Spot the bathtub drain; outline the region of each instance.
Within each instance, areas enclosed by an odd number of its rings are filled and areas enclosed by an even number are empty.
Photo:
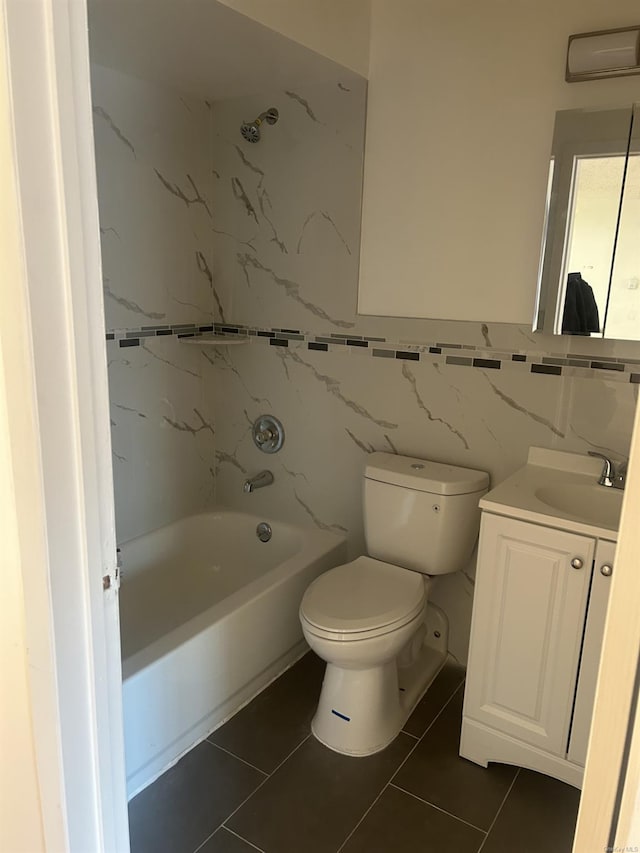
[[[257,525],[256,534],[260,541],[264,543],[268,542],[272,537],[272,529],[270,525],[266,522],[262,522]]]

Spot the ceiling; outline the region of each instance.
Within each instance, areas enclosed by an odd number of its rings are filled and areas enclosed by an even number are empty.
[[[333,82],[347,83],[361,78],[350,70],[214,0],[88,0],[91,61],[185,93],[213,100],[255,94],[270,88],[291,88],[300,83]]]

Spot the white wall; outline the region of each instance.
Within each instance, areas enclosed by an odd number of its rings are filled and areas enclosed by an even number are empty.
[[[0,527],[2,542],[3,593],[0,599],[0,694],[3,698],[3,709],[0,715],[0,754],[2,758],[0,769],[0,849],[14,853],[32,853],[45,849],[32,719],[32,704],[28,679],[28,649],[24,621],[24,591],[22,585],[23,564],[21,559],[11,456],[10,437],[5,402],[4,370],[2,353],[0,348]]]
[[[474,4],[464,0],[373,0],[359,311],[369,314],[530,323],[533,313],[549,155],[556,110],[582,106],[632,103],[640,97],[638,77],[567,85],[563,79],[568,34],[638,23],[637,0],[570,0],[529,3],[494,0]]]
[[[23,575],[24,567],[21,560],[10,429],[5,375],[7,355],[16,355],[16,350],[10,352],[5,329],[0,322],[0,537],[2,541],[2,561],[3,591],[0,600],[0,694],[3,698],[0,724],[0,849],[28,853],[44,849],[44,838],[31,711],[31,699],[29,687]],[[0,213],[0,262],[4,275],[11,278],[14,285],[11,290],[17,294],[23,274],[14,165],[13,141],[11,131],[12,117],[5,55],[0,53]],[[8,287],[0,295],[0,304],[6,319],[16,303],[9,300]],[[4,9],[0,4],[0,36],[5,38]],[[19,316],[10,315],[13,329],[20,329]],[[28,445],[16,449],[28,457]]]
[[[297,41],[309,48],[326,56],[365,76],[368,72],[369,46],[369,30],[372,0],[302,0],[248,0],[219,0],[224,4]]]

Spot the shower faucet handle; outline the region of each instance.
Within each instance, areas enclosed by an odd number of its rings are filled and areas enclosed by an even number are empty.
[[[284,442],[284,429],[280,421],[272,415],[265,414],[258,417],[254,423],[252,429],[252,434],[255,445],[263,452],[268,453],[274,453],[281,449]]]
[[[277,438],[277,434],[269,428],[265,428],[265,429],[257,431],[255,434],[255,440],[258,445],[262,445],[267,443]]]

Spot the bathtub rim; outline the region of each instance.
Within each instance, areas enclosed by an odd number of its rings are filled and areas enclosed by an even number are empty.
[[[268,569],[265,573],[209,607],[203,611],[122,660],[122,677],[123,683],[145,669],[152,666],[176,648],[207,628],[211,624],[224,618],[247,603],[264,595],[271,589],[283,583],[293,574],[304,569],[317,560],[345,546],[347,540],[345,535],[331,531],[303,527],[267,517],[231,510],[217,506],[210,512],[199,513],[185,518],[231,513],[265,521],[273,526],[283,524],[301,533],[301,548],[282,562]],[[141,536],[127,541],[132,543]],[[153,535],[153,531],[142,536]]]

